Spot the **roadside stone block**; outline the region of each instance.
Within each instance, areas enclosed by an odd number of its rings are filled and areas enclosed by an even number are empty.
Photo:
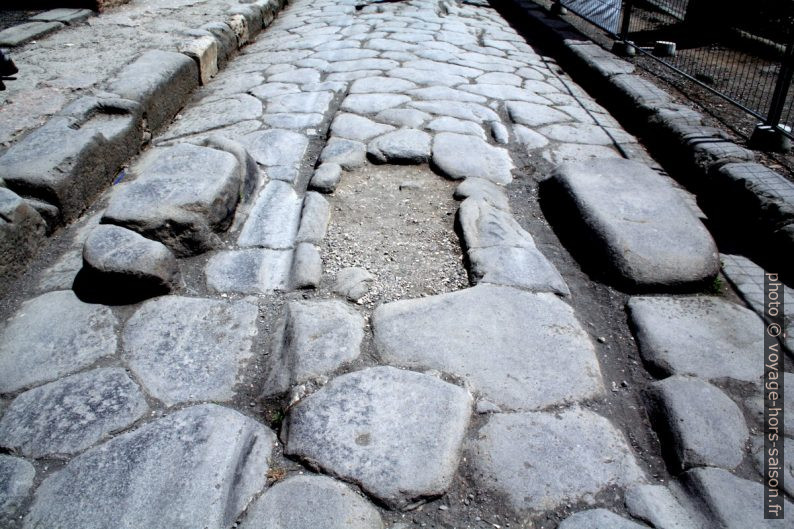
[[[472,389],[505,410],[531,410],[571,403],[601,395],[604,390],[594,348],[569,306],[555,295],[547,293],[535,294],[512,288],[483,284],[465,290],[418,299],[397,301],[379,306],[372,317],[375,344],[379,357],[386,362],[414,369],[433,369],[462,378]],[[564,376],[570,383],[563,386],[555,382]]]
[[[102,222],[122,226],[165,244],[179,256],[194,255],[209,250],[218,244],[217,232],[225,230],[230,223],[239,198],[241,183],[239,163],[233,155],[218,150],[186,144],[180,144],[161,151],[136,179],[128,183],[119,185],[111,197]]]
[[[489,145],[483,140],[474,136],[443,132],[435,135],[432,148],[432,162],[444,176],[457,180],[472,177],[479,177],[500,184],[509,184],[512,180],[513,163],[507,150]]]
[[[645,480],[622,433],[606,419],[586,409],[575,407],[564,411],[551,413],[539,412],[493,415],[467,450],[467,458],[474,468],[474,479],[477,484],[504,495],[513,509],[521,513],[554,509],[565,504],[591,500],[597,493],[611,486],[622,487]]]
[[[742,412],[732,400],[715,386],[696,378],[673,376],[653,384],[646,393],[654,427],[662,438],[663,449],[672,455],[679,468],[684,470],[698,466],[710,466],[732,469],[739,465],[744,457],[744,450],[749,434]]]
[[[714,174],[715,178],[719,184],[720,194],[727,197],[737,205],[741,205],[742,211],[747,217],[768,227],[775,229],[794,222],[794,184],[780,174],[765,166],[757,163],[730,163],[720,167]]]
[[[198,68],[193,60],[180,53],[155,50],[151,50],[144,53],[123,69],[117,75],[109,84],[108,91],[139,103],[143,106],[149,128],[154,131],[158,130],[167,125],[170,121],[184,105],[192,92],[199,84]]]
[[[657,108],[669,105],[672,101],[670,97],[665,91],[658,87],[653,83],[633,74],[619,74],[611,77],[609,81],[612,89],[616,91],[618,97],[628,104],[624,107],[626,112],[639,112],[643,114],[652,114]]]
[[[593,250],[604,265],[610,270],[616,281],[634,289],[650,289],[664,287],[688,287],[699,284],[716,275],[720,267],[716,246],[708,231],[668,181],[644,164],[617,158],[591,160],[585,163],[564,164],[555,170],[553,182],[566,213],[581,219],[580,234],[592,241]]]
[[[117,321],[109,307],[83,303],[70,291],[57,291],[44,294],[22,304],[19,310],[7,321],[0,335],[0,393],[10,393],[26,387],[54,380],[89,366],[97,360],[116,354],[116,335]]]
[[[214,37],[204,36],[195,39],[180,48],[180,52],[188,56],[195,62],[198,67],[200,85],[206,85],[218,72],[218,44]]]
[[[20,514],[19,510],[28,497],[33,486],[35,475],[35,469],[32,464],[21,458],[0,454],[0,525],[9,527],[13,527],[13,523],[17,521]]]
[[[294,247],[296,238],[299,228],[302,202],[290,184],[277,180],[273,180],[268,183],[255,202],[244,225],[238,238],[238,244],[242,247],[257,247],[273,249],[290,249]]]
[[[275,290],[286,291],[290,285],[290,278],[293,255],[292,251],[261,249],[249,249],[245,250],[219,252],[210,258],[205,269],[206,281],[208,287],[211,291],[220,292],[246,294],[264,294]]]
[[[742,381],[759,383],[764,371],[763,322],[757,315],[748,309],[717,297],[632,297],[626,305],[643,360],[654,370],[665,375],[687,375],[710,379],[731,378]]]
[[[634,65],[617,57],[612,53],[593,43],[592,42],[568,45],[567,48],[570,53],[589,70],[595,73],[601,78],[607,78],[621,74],[631,74],[635,70]]]
[[[47,226],[40,214],[26,201],[10,190],[4,187],[0,187],[0,280],[9,281],[23,271],[26,263],[33,257],[44,240]]]
[[[236,53],[238,49],[237,42],[237,37],[233,30],[226,23],[220,22],[210,22],[202,26],[198,31],[205,31],[216,39],[218,46],[218,65],[219,69],[224,68],[227,63]]]
[[[32,507],[26,518],[24,527],[57,527],[65,529],[82,529],[98,527],[145,527],[151,529],[224,529],[230,527],[255,495],[265,487],[270,455],[276,437],[272,432],[253,420],[235,411],[211,403],[184,409],[154,421],[92,449],[72,460],[61,470],[47,478],[37,490]]]
[[[44,36],[57,30],[65,26],[63,23],[55,21],[33,21],[16,25],[0,31],[0,47],[17,47]]]
[[[126,428],[144,415],[149,408],[139,388],[121,368],[101,368],[95,370],[70,376],[33,389],[19,395],[11,404],[0,421],[0,445],[32,458],[69,456],[90,447],[113,432]]]
[[[93,16],[93,12],[89,9],[80,9],[61,8],[57,9],[54,9],[43,12],[29,18],[32,21],[57,22],[61,22],[68,25],[73,25],[84,21]]]
[[[287,304],[279,333],[274,342],[273,353],[269,359],[270,371],[264,385],[264,395],[271,395],[287,391],[292,385],[304,382],[323,375],[328,375],[346,363],[356,359],[360,353],[360,347],[363,336],[364,320],[359,314],[339,301],[292,301]]]
[[[170,406],[180,403],[211,400],[223,402],[232,398],[239,371],[246,360],[250,358],[253,339],[257,333],[256,322],[258,307],[246,301],[230,302],[173,296],[165,296],[148,301],[141,306],[128,321],[123,332],[123,356],[132,370],[151,395]]]
[[[299,457],[322,468],[327,472],[358,484],[367,492],[393,508],[404,508],[417,500],[443,494],[450,485],[458,466],[463,438],[470,419],[472,398],[468,392],[431,376],[389,367],[375,367],[338,377],[309,397],[305,398],[292,408],[288,416],[285,453]]]

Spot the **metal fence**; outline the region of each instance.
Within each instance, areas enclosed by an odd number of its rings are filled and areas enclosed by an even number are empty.
[[[558,0],[561,5],[621,40],[632,42],[640,52],[645,53],[734,104],[790,137],[794,137],[794,91],[791,86],[794,69],[794,0],[755,0],[752,5],[736,0]],[[675,43],[675,54],[664,55],[671,47],[660,43]]]

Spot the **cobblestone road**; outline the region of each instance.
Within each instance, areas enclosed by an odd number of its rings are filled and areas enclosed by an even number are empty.
[[[703,295],[720,269],[720,255],[691,197],[660,172],[640,144],[533,43],[482,1],[296,1],[193,99],[94,208],[61,233],[14,291],[0,342],[0,526],[31,528],[502,528],[704,528],[793,527],[789,520],[762,520],[760,474],[763,356],[762,321],[734,295]],[[794,478],[790,462],[785,469],[789,494]],[[744,296],[758,296],[748,279]]]

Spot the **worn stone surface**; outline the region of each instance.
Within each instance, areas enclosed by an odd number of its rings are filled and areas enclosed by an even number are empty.
[[[582,229],[593,242],[604,266],[609,267],[617,280],[635,288],[645,288],[678,286],[701,282],[717,274],[719,266],[716,246],[708,231],[671,185],[661,176],[646,166],[637,162],[617,158],[613,159],[595,159],[586,163],[562,165],[555,170],[554,180],[564,201],[568,214],[582,217]]]
[[[391,124],[396,126],[418,128],[432,116],[428,114],[415,109],[394,108],[384,110],[378,113],[375,117],[380,121]]]
[[[351,301],[356,302],[366,295],[375,279],[373,275],[365,269],[357,267],[347,267],[342,269],[337,273],[335,282],[333,286],[333,291]]]
[[[32,458],[68,456],[88,448],[111,433],[126,428],[143,416],[148,408],[140,389],[121,368],[101,368],[95,370],[70,376],[23,393],[12,402],[0,421],[0,445]]]
[[[266,493],[249,508],[241,529],[258,529],[265,527],[272,529],[382,529],[384,525],[378,512],[374,507],[348,487],[328,477],[307,475],[292,477],[271,487]]]
[[[40,384],[77,371],[90,365],[99,359],[116,353],[116,331],[117,321],[108,307],[83,303],[70,291],[57,291],[44,294],[23,303],[19,310],[7,321],[0,335],[0,393],[9,393],[33,385]]]
[[[535,292],[553,292],[566,296],[570,295],[569,288],[557,270],[536,247],[523,247],[496,246],[486,248],[470,249],[468,253],[472,275],[476,282],[516,287]]]
[[[210,400],[219,401],[229,400],[234,394],[233,387],[237,381],[238,373],[245,361],[250,358],[253,338],[257,334],[256,321],[258,310],[256,306],[246,301],[229,302],[187,297],[169,296],[146,301],[128,321],[123,332],[124,359],[149,393],[170,406],[178,403]]]
[[[431,376],[389,367],[375,367],[341,376],[292,408],[287,419],[286,453],[300,457],[332,474],[357,483],[367,492],[393,507],[404,507],[418,499],[442,494],[450,485],[459,461],[461,445],[471,412],[472,398],[466,391]]]
[[[32,464],[23,459],[3,454],[0,454],[0,523],[4,526],[13,527],[12,522],[18,518],[22,504],[26,501],[32,488],[36,472]]]
[[[5,47],[13,47],[20,46],[30,41],[46,35],[63,27],[63,23],[55,21],[33,21],[16,25],[0,31],[0,46]]]
[[[319,161],[323,164],[338,164],[342,169],[350,170],[364,165],[366,154],[366,146],[363,142],[332,137],[327,143],[320,155]]]
[[[340,301],[294,301],[287,304],[279,337],[276,341],[269,362],[270,372],[264,384],[264,394],[269,395],[285,391],[294,384],[308,381],[321,375],[328,375],[346,363],[358,357],[363,336],[364,320],[360,315]]]
[[[316,288],[320,283],[322,272],[322,258],[317,247],[314,244],[302,242],[297,244],[294,253],[292,268],[292,287],[297,289],[308,288]]]
[[[231,526],[255,494],[265,487],[268,461],[276,436],[263,426],[235,411],[211,404],[187,408],[166,416],[90,450],[69,462],[64,468],[47,478],[38,489],[24,527],[60,527],[66,529],[90,529],[104,527],[140,527],[169,529],[202,527],[220,529]]]
[[[26,201],[10,190],[4,187],[0,187],[0,278],[8,280],[22,272],[25,264],[35,254],[42,243],[47,229],[47,225],[39,213]]]
[[[471,121],[463,120],[457,118],[444,116],[434,119],[427,124],[427,129],[437,132],[448,132],[473,135],[485,140],[485,133],[481,125]]]
[[[314,192],[307,192],[304,198],[299,230],[295,240],[298,242],[308,242],[316,245],[322,242],[326,232],[330,218],[330,205],[326,199],[318,193]]]
[[[731,378],[743,381],[758,382],[763,375],[763,322],[751,311],[738,305],[716,297],[679,298],[665,297],[634,297],[629,300],[627,307],[643,360],[653,369],[667,375],[689,375],[710,379]]]
[[[159,151],[152,163],[148,164],[133,182],[119,185],[113,194],[103,217],[103,222],[123,226],[166,245],[179,256],[192,255],[215,247],[219,243],[216,232],[227,229],[239,198],[242,183],[239,163],[233,154],[214,149],[187,144],[181,144]]]
[[[511,101],[506,104],[506,108],[510,117],[513,122],[531,127],[537,127],[558,122],[570,121],[570,117],[564,113],[547,105],[517,101]]]
[[[207,286],[211,291],[245,294],[258,294],[270,292],[274,290],[285,290],[289,288],[293,252],[288,250],[252,249],[243,250],[218,252],[209,259],[205,271]]]
[[[489,285],[479,285],[466,290],[419,299],[398,301],[379,306],[373,314],[373,327],[378,353],[384,361],[413,368],[431,368],[460,377],[490,400],[506,409],[518,410],[541,409],[551,405],[568,403],[597,396],[603,392],[600,370],[592,344],[576,319],[571,308],[552,294],[533,294],[511,288]],[[555,382],[563,375],[571,383],[561,386]],[[501,361],[492,361],[497,353]]]
[[[354,94],[348,95],[342,103],[341,109],[358,114],[376,114],[381,111],[398,106],[405,102],[410,101],[410,97],[400,94],[384,94],[373,93],[369,94]]]
[[[667,450],[681,469],[699,466],[711,466],[733,469],[741,463],[749,434],[742,411],[726,394],[714,386],[699,379],[675,376],[652,384],[647,394],[655,428],[662,438],[663,450]]]
[[[296,166],[301,162],[308,146],[308,139],[303,135],[293,131],[278,129],[270,129],[270,130],[254,132],[243,137],[242,142],[248,149],[250,153],[258,163],[267,167],[276,166]]]
[[[419,164],[429,161],[431,149],[431,136],[425,132],[414,129],[403,128],[379,136],[370,142],[368,146],[368,154],[370,159],[378,163],[405,164]]]
[[[442,132],[435,136],[432,149],[432,163],[446,176],[453,179],[461,179],[469,177],[478,177],[501,184],[506,184],[512,181],[511,171],[514,167],[507,150],[487,144],[484,140],[468,135]]]
[[[765,401],[763,394],[758,394],[749,398],[744,402],[745,406],[759,425],[763,426]],[[784,391],[783,402],[785,413],[790,414],[794,414],[794,392],[790,391]],[[794,421],[785,420],[783,426],[783,432],[786,437],[794,438]],[[783,372],[783,384],[784,388],[790,388],[794,387],[794,373]],[[789,482],[794,486],[794,478]],[[792,415],[786,415],[788,418]]]
[[[268,183],[255,202],[243,227],[238,238],[238,244],[243,247],[259,247],[273,249],[288,249],[294,246],[299,227],[302,202],[292,187],[284,182],[273,180]]]
[[[344,138],[360,141],[366,141],[376,136],[394,130],[393,126],[375,122],[365,117],[349,113],[341,113],[335,117],[331,125],[331,132],[335,135]]]
[[[570,516],[561,522],[557,529],[647,529],[647,526],[637,523],[617,514],[605,509],[601,508],[581,511]]]
[[[706,525],[701,516],[687,510],[683,506],[667,487],[659,485],[640,484],[628,488],[625,493],[625,504],[630,514],[636,518],[644,521],[653,527],[665,529],[705,529]]]
[[[494,207],[509,213],[510,209],[509,201],[502,188],[488,180],[474,177],[466,178],[466,179],[457,186],[454,193],[454,198],[459,199],[474,198],[478,200],[482,200]]]
[[[624,486],[644,480],[642,474],[622,433],[603,417],[585,409],[576,407],[555,413],[538,412],[511,414],[498,414],[491,417],[467,451],[468,458],[473,466],[477,483],[506,496],[512,508],[521,512],[549,510],[568,503],[591,500],[600,491],[611,486]]]
[[[214,76],[218,73],[218,44],[214,37],[206,35],[195,39],[180,48],[180,52],[194,60],[199,70],[199,74],[200,84],[205,85],[211,81]]]
[[[315,171],[311,179],[310,184],[311,188],[323,193],[332,193],[335,189],[341,179],[341,166],[336,163],[322,163]]]
[[[755,467],[760,475],[764,476],[764,469],[766,463],[771,470],[775,465],[773,461],[770,465],[768,454],[764,447],[764,434],[752,438],[751,449],[751,453]],[[794,493],[794,463],[790,457],[783,457],[782,466],[780,460],[777,461],[778,467],[783,466],[779,473],[783,476],[782,485],[783,490],[791,497]],[[790,437],[777,438],[782,439],[784,455],[792,453],[794,449],[794,440]],[[775,446],[778,450],[778,456],[780,453],[780,444],[777,440]]]

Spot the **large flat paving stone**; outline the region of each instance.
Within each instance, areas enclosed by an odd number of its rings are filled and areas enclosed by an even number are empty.
[[[527,292],[512,288],[490,285],[478,285],[466,290],[424,298],[388,303],[377,308],[372,317],[376,349],[383,361],[411,368],[434,369],[460,377],[489,400],[507,410],[533,410],[595,397],[603,393],[603,384],[593,345],[577,320],[571,307],[552,294]],[[564,385],[557,383],[562,377],[568,382]]]
[[[14,527],[14,523],[18,518],[22,506],[28,497],[33,486],[35,475],[35,469],[32,464],[21,458],[0,454],[0,526],[7,527]]]
[[[187,144],[180,144],[162,151],[142,172],[134,181],[119,186],[113,194],[103,218],[103,222],[123,226],[164,244],[180,256],[193,255],[207,251],[219,243],[216,232],[225,230],[229,225],[239,199],[242,182],[240,167],[237,158],[228,152]]]
[[[444,132],[435,135],[432,148],[432,162],[442,174],[453,179],[462,179],[470,177],[477,177],[492,181],[499,184],[509,184],[512,180],[511,170],[514,166],[507,150],[490,145],[481,139],[470,135]]]
[[[120,528],[175,529],[225,529],[232,525],[254,495],[264,488],[275,435],[265,427],[237,412],[217,405],[207,404],[187,408],[147,424],[88,451],[69,462],[64,468],[46,479],[37,490],[32,507],[25,520],[24,528],[55,527],[66,529],[116,529]]]
[[[588,410],[576,407],[557,413],[536,412],[494,415],[481,430],[467,452],[474,469],[474,479],[477,484],[504,495],[512,508],[519,512],[551,510],[561,505],[590,500],[599,492],[611,486],[621,487],[643,480],[643,476],[623,435],[606,419]]]
[[[700,379],[674,376],[652,384],[647,393],[654,426],[662,439],[663,449],[668,451],[680,469],[686,469],[698,466],[710,466],[733,469],[742,462],[749,433],[743,414],[737,405],[720,389]]]
[[[247,294],[259,294],[279,290],[283,291],[289,288],[290,275],[293,258],[293,250],[275,250],[254,248],[245,250],[234,250],[219,252],[210,258],[205,268],[206,282],[209,289],[216,292]]]
[[[249,508],[240,529],[383,529],[384,525],[378,512],[372,505],[348,487],[330,478],[323,476],[300,475],[290,478],[273,486]]]
[[[186,110],[179,120],[157,139],[163,140],[172,139],[214,130],[224,127],[259,118],[262,113],[262,103],[255,97],[245,94],[240,94],[233,97],[208,101],[192,107]]]
[[[629,300],[627,307],[643,360],[653,369],[665,375],[689,375],[709,379],[731,378],[742,381],[759,382],[764,372],[763,322],[757,315],[748,309],[716,297],[634,297]]]
[[[425,132],[414,129],[403,128],[381,135],[370,142],[368,146],[368,154],[370,159],[378,163],[405,164],[418,164],[428,162],[431,152],[431,136]]]
[[[96,370],[70,376],[23,393],[12,402],[0,421],[0,445],[17,451],[23,455],[34,458],[72,455],[88,448],[111,433],[127,427],[144,415],[148,408],[140,389],[121,368],[101,368]]]
[[[258,307],[245,301],[231,302],[173,296],[165,296],[145,302],[127,322],[123,332],[123,356],[132,370],[151,395],[169,405],[185,402],[210,400],[221,401],[231,399],[241,365],[251,356],[252,341],[257,332],[256,323]]]
[[[264,384],[264,394],[269,395],[285,391],[293,384],[303,382],[319,376],[329,374],[359,356],[361,342],[363,338],[364,319],[359,314],[339,301],[295,301],[288,303],[285,312],[283,326],[276,340],[273,355],[269,358],[270,372]]]
[[[98,360],[116,353],[116,335],[117,321],[109,307],[82,303],[72,291],[56,291],[41,295],[22,304],[20,308],[7,322],[0,336],[0,393],[10,393],[29,386],[51,381],[89,366]]]
[[[293,131],[278,129],[270,129],[270,130],[254,132],[245,136],[242,141],[255,160],[260,164],[267,167],[276,166],[297,166],[302,160],[308,146],[308,138],[304,135]]]
[[[701,282],[716,275],[720,267],[716,246],[709,233],[680,195],[666,179],[642,163],[618,158],[601,158],[582,163],[563,164],[556,169],[553,177],[563,203],[554,206],[564,208],[565,214],[580,218],[583,236],[589,238],[603,265],[612,271],[618,281],[635,288],[655,288],[681,286]]]
[[[288,249],[294,247],[296,238],[299,228],[302,205],[302,201],[290,184],[281,181],[273,180],[268,183],[260,194],[253,206],[238,238],[238,244],[242,247],[257,247],[273,249]]]
[[[293,407],[288,417],[285,453],[298,456],[329,473],[358,484],[367,492],[392,507],[403,508],[417,500],[443,494],[451,483],[459,462],[462,441],[470,418],[472,399],[467,391],[428,375],[386,367],[375,367],[338,377],[320,390]]]

